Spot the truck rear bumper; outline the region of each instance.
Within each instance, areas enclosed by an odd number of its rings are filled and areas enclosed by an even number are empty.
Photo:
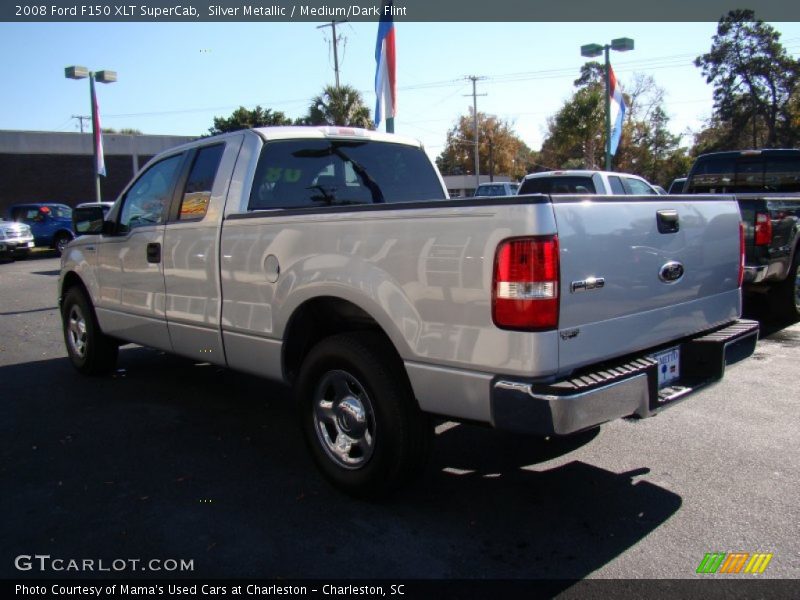
[[[491,404],[492,424],[499,429],[538,434],[569,434],[590,428],[611,420],[628,416],[649,417],[695,391],[722,378],[726,366],[750,356],[754,352],[758,336],[758,322],[739,320],[717,330],[670,344],[680,348],[680,378],[660,390],[658,386],[658,362],[648,352],[616,362],[596,366],[575,375],[567,380],[546,384],[516,380],[503,377],[495,378],[491,388]]]

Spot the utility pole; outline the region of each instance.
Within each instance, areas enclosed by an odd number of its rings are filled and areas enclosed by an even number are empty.
[[[336,24],[346,22],[346,20],[342,20],[338,21],[332,21],[323,25],[318,26],[317,29],[328,27],[331,27],[333,40],[332,43],[333,47],[335,78],[335,84],[337,89],[340,87],[338,53],[338,40],[336,32]]]
[[[483,76],[467,76],[465,79],[471,80],[473,89],[472,93],[473,103],[474,135],[475,139],[474,143],[475,147],[474,154],[476,185],[476,190],[480,183],[479,149],[479,128],[477,108],[477,96],[486,96],[486,93],[481,94],[477,94],[476,89],[476,85],[477,81],[487,79]]]
[[[493,137],[490,136],[488,141],[489,149],[489,170],[490,182],[493,182],[494,171],[493,154],[493,150],[494,142]]]
[[[84,134],[84,120],[86,121],[90,121],[92,117],[88,116],[76,115],[72,115],[71,118],[76,119],[79,121],[80,127],[80,132]]]

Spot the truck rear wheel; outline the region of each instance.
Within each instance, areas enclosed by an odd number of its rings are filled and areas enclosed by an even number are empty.
[[[314,347],[303,362],[295,388],[300,423],[306,442],[319,469],[334,486],[351,495],[364,498],[377,498],[405,483],[421,471],[429,452],[433,430],[429,417],[419,409],[400,361],[388,343],[379,335],[368,331],[336,335],[325,339]]]
[[[97,322],[93,308],[85,293],[77,285],[68,290],[63,301],[62,312],[62,320],[65,342],[69,358],[75,368],[82,373],[89,375],[97,375],[107,373],[115,368],[118,355],[118,345],[115,340],[103,334]]]
[[[784,281],[774,286],[769,293],[769,301],[772,312],[778,317],[785,320],[795,320],[800,319],[800,249],[795,253],[789,273]]]

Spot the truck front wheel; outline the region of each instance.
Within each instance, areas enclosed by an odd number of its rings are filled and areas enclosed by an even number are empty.
[[[72,239],[70,235],[62,232],[58,234],[54,240],[53,245],[54,250],[56,251],[56,255],[60,257],[64,252],[67,246]]]
[[[311,350],[302,365],[295,388],[298,411],[305,440],[318,467],[329,481],[340,490],[358,497],[377,498],[405,483],[422,470],[429,451],[433,430],[429,417],[420,410],[415,400],[401,362],[385,339],[371,331],[336,335],[325,339]]]
[[[790,270],[785,280],[773,287],[769,293],[769,300],[772,311],[777,317],[787,320],[795,320],[800,319],[800,248],[794,255]]]
[[[65,295],[62,307],[62,320],[65,342],[69,358],[75,368],[82,373],[89,375],[97,375],[107,373],[115,368],[118,355],[118,345],[115,340],[103,334],[97,322],[95,314],[91,304],[86,295],[80,287],[74,285]]]

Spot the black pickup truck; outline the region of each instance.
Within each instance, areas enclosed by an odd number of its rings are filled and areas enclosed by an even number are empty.
[[[699,156],[692,167],[683,191],[689,194],[733,194],[738,201],[745,234],[745,265],[744,292],[751,294],[767,294],[772,311],[779,317],[789,319],[800,318],[800,174],[800,149],[764,149],[712,153]]]

